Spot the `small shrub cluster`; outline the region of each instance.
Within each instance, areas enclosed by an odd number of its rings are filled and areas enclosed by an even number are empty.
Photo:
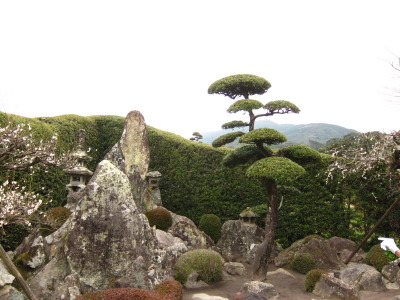
[[[169,280],[163,282],[156,286],[154,291],[147,290],[135,288],[114,288],[88,293],[78,297],[76,300],[181,300],[183,296],[183,289],[182,285],[178,282],[174,280]]]
[[[166,209],[162,207],[158,207],[156,208],[146,212],[145,214],[149,221],[149,223],[151,227],[156,226],[156,228],[162,230],[166,231],[172,224],[172,217],[170,212]]]
[[[322,274],[326,274],[328,272],[318,269],[312,269],[306,274],[305,281],[305,289],[307,292],[311,292],[313,291],[316,284],[319,280]]]
[[[380,243],[371,247],[371,248],[368,252],[365,258],[365,263],[374,267],[380,272],[384,266],[388,264],[391,260],[390,258],[385,255],[385,251],[380,247]]]
[[[210,236],[212,240],[216,243],[217,243],[221,236],[221,230],[222,226],[221,219],[217,216],[214,214],[206,214],[202,216],[201,215],[198,228],[204,232],[209,236]]]
[[[306,274],[311,270],[315,268],[316,264],[316,262],[314,258],[308,253],[299,253],[301,254],[295,256],[291,264],[292,269],[302,274]]]
[[[183,284],[188,280],[188,277],[191,273],[196,272],[199,274],[198,279],[203,281],[207,283],[221,280],[222,276],[222,259],[220,255],[216,252],[212,250],[208,249],[195,249],[197,250],[192,250],[185,253],[180,256],[177,261],[174,268],[175,273],[174,274],[175,279]]]

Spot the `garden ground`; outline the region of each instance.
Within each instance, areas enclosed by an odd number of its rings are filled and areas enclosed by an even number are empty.
[[[241,276],[235,276],[236,280],[219,282],[211,284],[207,287],[192,289],[185,289],[183,300],[191,300],[193,295],[199,293],[204,293],[213,296],[219,296],[227,298],[231,300],[237,292],[238,293],[243,283],[247,281],[251,281],[251,265],[245,265],[246,269],[246,273]],[[305,275],[299,273],[291,270],[287,270],[296,278],[285,279],[267,280],[267,282],[273,284],[279,294],[279,300],[319,300],[324,299],[311,293],[306,292],[304,288],[304,281]],[[388,290],[384,292],[378,292],[360,291],[360,300],[393,300],[395,296],[400,295],[400,290]],[[277,268],[271,265],[268,271],[272,271]]]

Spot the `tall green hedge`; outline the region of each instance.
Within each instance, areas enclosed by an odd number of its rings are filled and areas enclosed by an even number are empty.
[[[159,171],[162,175],[160,187],[163,204],[169,210],[188,217],[198,224],[201,216],[205,214],[214,214],[220,217],[222,222],[231,219],[237,219],[242,209],[266,203],[266,196],[260,183],[245,176],[247,165],[242,165],[232,168],[227,168],[222,165],[222,158],[232,149],[222,148],[214,148],[209,145],[191,141],[174,134],[165,132],[147,125],[151,156],[149,171]],[[314,166],[307,169],[308,173],[296,182],[296,186],[302,193],[286,196],[279,214],[278,239],[285,246],[309,234],[319,234],[325,237],[342,234],[349,235],[344,213],[343,203],[333,196],[325,186],[324,180],[316,177],[321,167]],[[59,152],[71,150],[77,146],[79,129],[84,129],[86,133],[85,148],[92,150],[88,153],[94,158],[88,167],[93,171],[105,155],[120,138],[123,130],[124,118],[116,116],[97,116],[83,117],[74,115],[40,118],[26,118],[0,113],[0,127],[10,121],[16,123],[30,123],[38,138],[50,138],[56,131],[59,136]],[[35,190],[54,200],[46,208],[65,205],[66,195],[65,186],[69,180],[60,168],[55,168],[47,173],[37,173],[34,177],[24,178],[31,181],[30,186]],[[0,177],[0,181],[11,174],[2,173]],[[17,176],[24,177],[23,173]]]
[[[265,196],[258,182],[245,177],[245,166],[231,169],[222,166],[222,159],[228,149],[215,149],[208,145],[187,140],[177,135],[159,130],[147,125],[151,156],[149,171],[158,171],[162,173],[161,186],[160,184],[162,200],[165,207],[177,213],[188,217],[197,222],[202,215],[211,213],[220,216],[223,222],[229,219],[237,219],[240,212],[248,206],[256,205],[264,202]],[[0,126],[4,126],[8,122],[20,123],[22,122],[31,124],[34,132],[41,138],[50,138],[54,133],[58,133],[58,147],[60,152],[72,150],[77,146],[79,129],[86,130],[85,148],[90,150],[89,154],[93,159],[88,166],[93,172],[97,165],[121,136],[125,118],[116,116],[93,116],[85,117],[74,115],[66,115],[55,117],[27,118],[0,113]],[[57,168],[43,177],[39,177],[34,185],[38,187],[46,185],[52,187],[43,191],[50,193],[55,202],[46,208],[65,204],[65,185],[69,179]]]

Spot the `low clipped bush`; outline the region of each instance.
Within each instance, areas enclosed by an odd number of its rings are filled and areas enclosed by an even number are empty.
[[[156,286],[155,287],[154,291],[161,296],[165,298],[162,299],[177,300],[181,300],[183,297],[183,287],[181,283],[175,280],[168,280],[161,283]]]
[[[183,296],[183,289],[182,285],[178,282],[174,280],[167,280],[155,286],[154,292],[147,290],[135,288],[114,288],[88,293],[80,296],[75,300],[182,300]]]
[[[183,284],[188,280],[188,277],[191,273],[196,272],[198,273],[198,280],[201,280],[207,283],[221,280],[222,276],[222,259],[219,253],[215,251],[208,249],[195,249],[197,250],[192,250],[185,253],[180,256],[177,261],[174,268],[174,275],[175,279]]]
[[[221,219],[217,216],[214,214],[206,214],[202,216],[201,217],[199,223],[198,228],[204,232],[209,236],[210,236],[212,240],[216,243],[217,243],[221,236],[221,230],[222,226]]]
[[[308,253],[300,253],[294,257],[291,263],[291,265],[292,269],[302,274],[306,274],[311,270],[315,268],[316,264],[316,262],[314,258]]]
[[[134,288],[113,288],[104,290],[88,293],[74,299],[79,300],[163,300],[165,299],[151,291],[147,290],[140,289]]]
[[[380,247],[380,243],[371,247],[371,248],[368,252],[365,258],[365,263],[374,267],[380,272],[381,272],[382,268],[386,265],[391,261],[391,259],[385,255],[385,251]]]
[[[156,226],[156,228],[162,230],[166,231],[172,224],[172,217],[170,212],[166,209],[162,207],[158,207],[156,208],[146,212],[145,214],[148,219],[149,223],[151,227]]]
[[[304,285],[305,285],[305,289],[307,292],[311,292],[313,291],[316,284],[319,280],[322,274],[327,274],[327,272],[319,269],[311,269],[306,275]]]

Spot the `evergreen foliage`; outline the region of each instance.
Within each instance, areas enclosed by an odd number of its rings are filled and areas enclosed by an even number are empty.
[[[264,153],[256,146],[254,145],[244,145],[228,153],[223,159],[223,165],[227,167],[232,167],[237,166],[242,164],[251,163],[264,157]],[[272,151],[269,147],[264,147],[265,152],[271,155],[272,155]]]
[[[260,95],[264,94],[271,86],[271,85],[268,81],[261,77],[249,74],[240,74],[228,76],[218,80],[211,84],[208,90],[208,94],[221,94],[233,99],[237,97],[242,96],[247,99],[251,95],[259,94]]]
[[[215,147],[220,147],[224,145],[232,142],[235,141],[236,138],[241,136],[245,134],[242,132],[232,132],[221,136],[213,141],[212,146]]]
[[[259,128],[261,129],[256,129],[249,132],[240,137],[239,142],[242,143],[264,143],[268,145],[273,145],[282,143],[286,141],[286,137],[277,131],[273,129],[267,128]]]
[[[166,209],[162,207],[158,207],[144,213],[148,219],[150,227],[156,226],[156,228],[165,231],[169,230],[168,229],[172,224],[172,217],[170,212]]]
[[[365,258],[365,263],[374,267],[380,272],[381,272],[383,267],[388,264],[388,263],[392,260],[385,255],[385,251],[380,247],[380,243],[376,245],[372,246],[370,250],[368,252]]]
[[[302,274],[306,274],[311,270],[315,268],[316,264],[316,262],[314,258],[308,253],[301,253],[297,255],[296,255],[291,263],[291,265],[292,269]]]
[[[202,216],[201,215],[199,223],[198,228],[203,231],[210,237],[211,237],[215,244],[216,243],[217,243],[221,236],[221,230],[222,226],[221,219],[217,216],[214,214],[206,214]]]
[[[305,172],[304,168],[288,159],[283,157],[268,157],[259,160],[252,164],[247,170],[246,175],[253,178],[265,178],[274,181],[279,184],[291,183],[298,177],[304,174]]]
[[[242,127],[245,127],[249,125],[248,123],[241,121],[232,121],[230,122],[225,123],[221,126],[223,130],[224,129],[230,129]]]
[[[188,276],[193,272],[197,272],[199,276],[198,279],[203,281],[207,283],[222,280],[222,258],[219,253],[209,249],[197,249],[186,252],[179,257],[175,265],[174,269],[175,273],[174,274],[175,279],[183,284],[188,280]]]
[[[295,113],[299,113],[300,109],[294,104],[288,101],[284,100],[276,100],[274,101],[269,102],[263,106],[265,107],[263,108],[267,109],[269,114],[285,114],[291,112]]]
[[[297,163],[303,165],[301,164],[312,162],[317,162],[321,160],[321,156],[320,153],[313,149],[304,145],[293,145],[282,148],[279,152],[281,156],[288,158]]]
[[[240,99],[242,100],[238,100],[231,105],[227,110],[230,113],[235,113],[241,111],[245,111],[250,112],[255,109],[258,109],[263,107],[263,105],[260,101],[256,100],[248,99]]]
[[[308,292],[312,292],[313,291],[316,284],[319,280],[320,278],[323,274],[327,274],[327,272],[322,270],[316,269],[312,269],[306,274],[305,279],[305,283],[304,281],[305,286],[305,290]]]

